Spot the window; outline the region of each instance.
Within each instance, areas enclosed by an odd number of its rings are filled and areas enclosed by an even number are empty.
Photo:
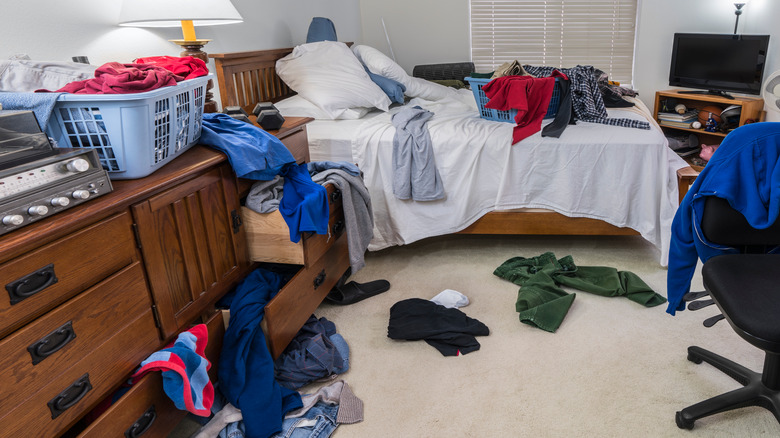
[[[568,67],[579,65],[591,65],[608,73],[610,80],[626,83],[632,83],[632,75],[637,5],[637,0],[470,0],[471,10],[471,52],[477,71],[488,72],[508,61],[517,60],[522,64]]]

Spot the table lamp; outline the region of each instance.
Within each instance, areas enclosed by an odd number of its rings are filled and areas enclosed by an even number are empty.
[[[184,48],[180,56],[192,56],[208,62],[208,55],[202,49],[211,39],[197,39],[195,32],[195,26],[230,24],[243,22],[241,16],[229,0],[124,0],[122,6],[119,18],[119,26],[150,27],[182,27],[183,39],[169,40]],[[216,103],[211,92],[207,91],[205,112],[216,112]],[[214,87],[210,80],[208,90]]]

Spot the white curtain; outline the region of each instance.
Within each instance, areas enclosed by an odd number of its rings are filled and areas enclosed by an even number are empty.
[[[522,64],[568,67],[579,65],[591,65],[608,73],[610,80],[628,84],[632,83],[632,76],[637,7],[637,0],[470,0],[471,10],[471,30],[472,58],[478,72],[489,72],[505,62],[517,60]]]

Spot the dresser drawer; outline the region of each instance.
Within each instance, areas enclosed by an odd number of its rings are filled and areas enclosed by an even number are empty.
[[[342,206],[341,192],[331,184],[326,184],[329,207],[329,234],[304,233],[300,241],[296,243],[290,241],[289,228],[278,210],[270,213],[261,214],[242,206],[242,219],[245,225],[250,257],[253,261],[296,264],[309,266],[318,260],[334,243],[346,231]]]
[[[349,266],[349,261],[346,235],[342,234],[331,246],[324,256],[310,266],[302,268],[265,307],[265,315],[261,324],[267,336],[270,352],[275,359],[295,336],[306,321],[312,314]]]
[[[160,372],[153,372],[146,375],[104,413],[80,434],[78,438],[109,438],[142,437],[146,438],[157,437],[166,437],[184,417],[188,413],[177,408],[164,391]],[[221,312],[217,312],[207,323],[208,329],[208,342],[205,353],[212,365],[208,373],[212,381],[216,382],[218,361],[225,329]]]
[[[118,377],[129,375],[148,354],[161,346],[151,309],[123,328],[102,345],[96,345],[89,351],[84,351],[83,359],[59,375],[46,380],[38,392],[27,394],[28,398],[14,407],[0,419],[0,428],[6,436],[28,436],[32,430],[36,436],[54,436],[60,431],[70,428],[75,422],[121,383]]]
[[[104,343],[114,334],[150,309],[151,303],[140,263],[136,262],[57,308],[0,341],[0,369],[7,371],[6,378],[0,380],[0,393],[5,394],[0,400],[0,412],[6,412],[57,377],[63,372],[78,362],[93,348]]]
[[[5,290],[0,299],[0,338],[93,285],[137,259],[130,214],[122,213],[30,252],[0,266],[0,284],[5,285]]]

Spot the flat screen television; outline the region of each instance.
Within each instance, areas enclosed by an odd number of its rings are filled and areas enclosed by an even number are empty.
[[[675,33],[674,38],[669,79],[669,85],[707,90],[689,93],[714,94],[730,97],[726,92],[733,92],[751,94],[760,94],[770,35],[705,34],[689,33]]]

